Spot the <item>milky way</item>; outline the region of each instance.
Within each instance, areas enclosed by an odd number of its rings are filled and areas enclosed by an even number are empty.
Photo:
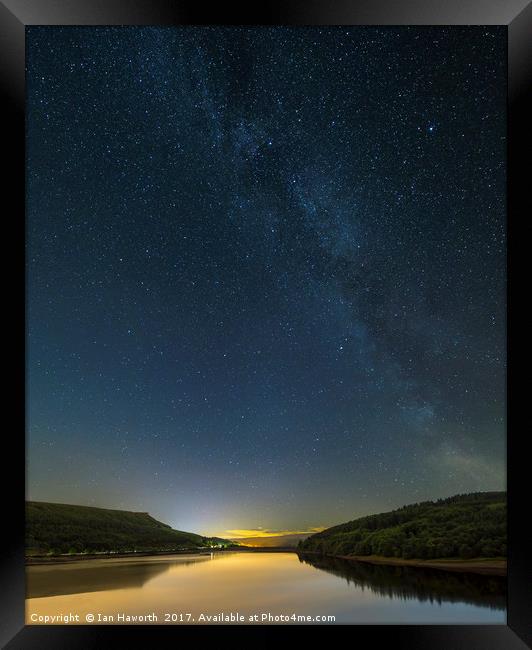
[[[28,484],[29,498],[145,511],[181,529],[217,534],[229,529],[307,530],[417,501],[477,490],[505,488],[505,159],[506,85],[504,28],[204,28],[28,28],[27,220],[28,224]]]

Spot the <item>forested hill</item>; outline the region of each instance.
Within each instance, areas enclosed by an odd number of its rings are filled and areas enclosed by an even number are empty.
[[[374,555],[410,559],[501,557],[507,556],[507,540],[506,533],[507,509],[505,492],[485,492],[459,495],[450,498],[413,504],[387,513],[363,517],[325,530],[311,536],[299,544],[297,549],[339,556],[351,555],[360,556]]]
[[[229,541],[216,538],[207,538],[196,534],[174,530],[169,526],[156,520],[147,513],[105,509],[85,506],[36,502],[26,502],[26,555],[73,553],[150,551],[196,549],[218,544],[231,545]]]

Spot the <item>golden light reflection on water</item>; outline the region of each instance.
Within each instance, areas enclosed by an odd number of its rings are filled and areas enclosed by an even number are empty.
[[[371,590],[358,587],[336,576],[301,562],[295,553],[235,553],[226,552],[197,556],[160,556],[149,558],[134,558],[94,560],[57,565],[28,566],[27,574],[26,624],[43,622],[63,624],[65,620],[50,617],[71,615],[79,617],[72,623],[87,624],[87,616],[94,616],[93,624],[119,624],[133,622],[118,615],[153,617],[136,622],[161,624],[221,622],[202,618],[234,613],[246,618],[244,622],[279,622],[272,620],[262,620],[262,615],[335,616],[335,622],[388,622],[408,620],[408,611],[418,618],[424,618],[403,601],[384,598]],[[247,620],[256,614],[259,618],[252,621]],[[441,620],[441,611],[439,619],[433,612],[433,620]],[[449,622],[453,621],[450,611]]]
[[[238,612],[246,616],[267,611],[282,613],[286,611],[307,614],[305,593],[310,589],[326,608],[328,578],[310,567],[301,565],[296,555],[288,553],[225,553],[192,558],[165,557],[139,563],[125,560],[110,565],[103,561],[96,565],[91,561],[65,565],[28,567],[28,595],[38,594],[44,584],[48,585],[48,592],[58,594],[27,599],[26,615],[28,624],[32,622],[32,613],[41,616],[73,612],[79,614],[83,624],[87,614],[101,613],[108,615],[123,612],[132,615],[157,614],[159,624],[165,613],[191,614],[196,620],[202,612],[211,615],[222,612]],[[93,590],[84,574],[92,574],[93,585],[100,581],[104,589]],[[61,593],[70,585],[76,590],[78,584],[87,590],[80,593]]]

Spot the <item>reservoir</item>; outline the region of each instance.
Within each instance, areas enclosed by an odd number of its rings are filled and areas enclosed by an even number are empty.
[[[285,552],[238,552],[95,559],[53,564],[31,565],[26,568],[27,587],[26,616],[27,624],[198,624],[346,624],[506,624],[506,578],[417,568],[379,565]]]

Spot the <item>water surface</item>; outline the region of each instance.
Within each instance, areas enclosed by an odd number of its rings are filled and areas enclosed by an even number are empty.
[[[356,623],[367,624],[464,623],[477,624],[506,623],[506,580],[502,578],[405,567],[389,567],[331,559],[300,557],[294,553],[223,552],[210,554],[91,560],[63,564],[27,566],[26,623],[43,622],[36,617],[75,614],[83,625],[92,614],[95,624],[119,624],[130,621],[120,619],[119,614],[152,617],[142,623],[171,624],[220,622],[220,617],[234,615],[245,618],[234,623],[302,623],[301,619],[292,620],[291,615],[311,617],[304,622]],[[317,620],[318,616],[331,616],[335,619]],[[282,620],[274,618],[281,615],[288,618]]]

